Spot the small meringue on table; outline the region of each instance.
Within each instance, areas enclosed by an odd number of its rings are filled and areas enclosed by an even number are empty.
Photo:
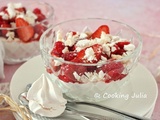
[[[42,74],[39,79],[36,80],[32,85],[27,94],[27,98],[29,102],[29,108],[33,113],[38,114],[42,116],[49,117],[56,117],[62,114],[64,111],[66,107],[65,105],[67,102],[67,100],[63,98],[63,95],[59,87],[48,79],[44,74]]]

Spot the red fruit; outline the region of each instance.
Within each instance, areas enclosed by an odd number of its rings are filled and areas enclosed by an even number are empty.
[[[74,76],[73,73],[75,70],[75,69],[74,65],[64,64],[61,66],[61,73],[59,74],[63,75],[67,76],[66,77],[72,81],[76,81]]]
[[[40,21],[39,22],[45,19],[46,19],[45,15],[43,14],[39,8],[35,8],[33,11],[33,13],[35,13],[37,17],[36,21]]]
[[[53,55],[54,57],[54,55],[58,57],[61,57],[63,53],[62,52],[62,51],[65,47],[64,43],[60,41],[57,41],[54,46],[53,50],[51,51],[51,55]]]
[[[22,12],[26,13],[26,8],[24,7],[20,7],[22,8],[16,8],[16,10],[22,13]]]
[[[37,14],[36,13],[37,17],[36,21],[40,22],[44,20],[45,18],[46,20],[45,14],[44,16],[41,12],[41,14]]]
[[[33,11],[33,13],[37,14],[41,14],[41,10],[39,8],[35,8]]]
[[[70,61],[74,59],[75,58],[77,54],[74,52],[68,52],[64,54],[63,55],[64,60]]]
[[[116,81],[117,80],[119,80],[125,77],[127,75],[125,74],[121,74],[118,69],[114,69],[116,70],[113,70],[109,72],[108,71],[108,75],[112,78],[109,79]]]
[[[17,33],[20,39],[24,42],[26,42],[30,40],[34,35],[34,30],[32,26],[31,25],[30,26],[28,22],[21,18],[16,18],[16,22],[15,20],[16,24],[16,27],[20,27],[17,29]]]
[[[36,38],[34,39],[38,41],[39,41],[40,38],[42,34],[47,28],[44,26],[40,24],[36,24],[34,27],[35,34],[36,32],[38,34]]]
[[[58,75],[59,79],[65,82],[69,83],[70,82],[75,83],[77,81],[73,81],[73,80],[68,78],[67,76],[63,75],[59,75],[59,77]]]
[[[41,24],[36,24],[34,27],[35,32],[39,34],[42,34],[47,28]]]
[[[4,11],[3,12],[7,9],[7,6],[4,6],[0,8],[0,12]]]
[[[125,42],[120,42],[116,43],[117,46],[122,49],[124,48],[124,45],[127,45],[131,43],[127,41],[123,41]]]
[[[109,34],[109,27],[107,25],[103,25],[101,26],[92,34],[90,38],[94,39],[95,38],[100,38],[102,31],[106,33],[107,34]]]
[[[1,28],[9,28],[11,27],[11,25],[7,23],[2,23],[1,26]],[[8,31],[8,30],[3,29],[5,30],[2,29],[1,32],[2,36],[6,37],[6,35]]]
[[[95,52],[95,56],[97,60],[95,61],[99,61],[101,59],[102,51],[102,46],[98,44],[96,44],[92,46],[93,51]]]
[[[54,73],[53,72],[50,68],[46,68],[46,71],[50,74]]]
[[[124,67],[122,63],[120,62],[113,62],[115,61],[108,63],[99,68],[99,70],[102,70],[104,72],[109,72],[113,70],[118,70],[120,74],[121,72],[122,74],[122,72],[124,69]]]
[[[85,55],[85,50],[87,49],[83,49],[77,53],[77,58],[81,60],[83,60],[83,59]]]

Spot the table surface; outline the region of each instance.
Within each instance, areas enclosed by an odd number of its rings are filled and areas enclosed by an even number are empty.
[[[55,1],[49,0],[44,0],[54,7],[54,11],[55,15],[54,20],[54,24],[61,22],[65,20],[69,20],[69,19],[94,17],[99,18],[107,18],[117,20],[125,23],[133,27],[134,28],[141,34],[143,42],[143,48],[140,60],[140,62],[150,70],[154,77],[156,76],[156,71],[158,66],[160,66],[160,39],[160,9],[159,4],[160,6],[160,2],[159,0],[155,0],[151,2],[149,1],[151,0],[136,0],[132,1],[126,0],[64,0],[53,0]],[[19,63],[21,64],[11,65],[5,65],[4,71],[6,76],[5,79],[1,80],[0,79],[0,83],[3,83],[10,82],[11,78],[14,73],[23,63]],[[152,119],[156,120],[160,120],[160,93],[159,94],[154,111],[152,117]],[[10,112],[0,112],[0,116],[0,120],[4,120],[7,118],[11,120],[15,120],[13,116]],[[160,92],[160,83],[160,82],[157,82],[158,88]],[[160,80],[157,79],[157,81],[160,81]],[[6,117],[1,117],[1,116],[5,116]]]

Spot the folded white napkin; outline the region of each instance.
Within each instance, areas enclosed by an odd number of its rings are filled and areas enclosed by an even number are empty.
[[[5,78],[4,73],[4,64],[3,60],[5,55],[5,52],[3,44],[1,40],[0,41],[0,79],[4,79]]]

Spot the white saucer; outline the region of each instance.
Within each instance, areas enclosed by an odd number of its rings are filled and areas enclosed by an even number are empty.
[[[151,73],[142,65],[140,64],[138,64],[136,68],[132,72],[130,78],[130,84],[127,86],[126,84],[123,88],[122,93],[127,94],[129,94],[130,98],[128,100],[124,100],[116,98],[115,99],[111,98],[107,100],[100,103],[101,104],[105,106],[105,105],[127,112],[141,116],[145,116],[144,115],[148,117],[147,113],[153,109],[158,95],[158,88],[155,80]],[[12,78],[10,85],[10,89],[11,97],[14,101],[18,103],[18,95],[25,90],[26,85],[30,83],[32,83],[38,78],[39,78],[42,73],[45,73],[45,69],[44,68],[43,63],[40,56],[36,56],[38,57],[35,57],[30,60],[22,65],[15,73]],[[84,110],[88,111],[97,112],[96,108],[95,110],[85,106],[78,106],[78,108]],[[147,96],[148,97],[135,98],[131,98],[131,97],[134,92],[137,95],[141,93],[144,95],[145,93]],[[105,111],[97,111],[101,114],[105,113]]]

